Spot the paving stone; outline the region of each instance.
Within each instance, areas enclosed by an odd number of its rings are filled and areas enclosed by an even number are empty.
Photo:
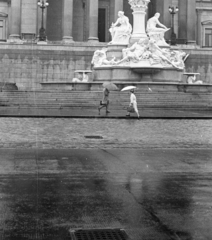
[[[212,120],[151,120],[145,119],[140,121],[132,119],[128,120],[124,119],[93,119],[55,118],[0,118],[0,130],[1,134],[0,139],[0,148],[41,148],[45,149],[50,148],[68,149],[75,148],[196,148],[200,149],[205,148],[211,148],[212,144]],[[101,138],[85,138],[85,136],[98,136]]]

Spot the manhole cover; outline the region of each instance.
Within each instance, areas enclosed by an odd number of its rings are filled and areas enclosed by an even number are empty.
[[[98,135],[88,135],[83,137],[86,137],[84,138],[97,139],[103,139],[103,137]]]
[[[71,234],[72,240],[129,240],[129,238],[126,233],[123,229],[84,229],[86,230],[79,229],[81,230],[75,230],[71,231]]]

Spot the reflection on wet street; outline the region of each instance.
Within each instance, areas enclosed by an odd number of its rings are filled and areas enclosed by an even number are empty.
[[[198,150],[138,150],[131,150],[27,150],[14,150],[0,151],[1,159],[1,180],[0,184],[1,204],[1,239],[70,239],[69,233],[70,229],[87,228],[124,228],[132,240],[145,239],[209,239],[212,234],[211,226],[212,222],[212,194],[211,186],[212,182],[211,171],[212,167],[211,160],[211,150],[206,150],[202,153]]]
[[[117,142],[112,143],[110,148],[82,148],[74,149],[70,148],[58,149],[53,147],[48,149],[27,147],[20,149],[20,131],[18,140],[13,141],[18,143],[16,148],[0,148],[0,240],[26,240],[30,239],[57,240],[70,239],[70,231],[74,229],[109,228],[120,228],[125,230],[131,240],[206,240],[211,239],[212,233],[212,151],[209,147],[211,139],[206,138],[206,129],[201,127],[187,135],[188,140],[197,133],[196,144],[198,148],[186,145],[184,149],[171,143],[171,148],[162,148],[174,137],[169,135],[170,121],[164,132],[164,138],[160,137],[160,147],[154,148],[136,147],[131,140],[131,147],[113,147]],[[101,139],[92,140],[88,139],[90,145],[101,146]],[[8,141],[8,133],[4,132],[1,141]],[[113,131],[107,128],[107,137],[112,136]],[[175,134],[177,138],[183,137],[183,132]],[[75,133],[73,128],[73,132],[68,133],[73,140]],[[149,137],[149,145],[156,140]],[[96,134],[98,123],[92,134]],[[139,134],[134,136],[140,141]],[[145,136],[147,136],[148,129],[145,129]],[[90,130],[84,135],[90,135]],[[156,136],[160,130],[156,129]],[[123,141],[121,134],[119,141]],[[148,131],[153,133],[153,128]],[[51,139],[55,140],[52,133]],[[38,134],[38,138],[42,136]]]

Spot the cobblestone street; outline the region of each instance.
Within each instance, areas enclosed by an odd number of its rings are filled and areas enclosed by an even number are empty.
[[[143,120],[123,119],[95,119],[41,118],[0,118],[0,130],[1,134],[0,139],[0,148],[20,148],[25,149],[32,148],[47,149],[52,148],[56,149],[87,148],[211,148],[212,144],[212,120],[151,120],[147,119]]]

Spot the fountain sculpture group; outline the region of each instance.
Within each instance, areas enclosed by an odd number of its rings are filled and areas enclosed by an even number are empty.
[[[156,13],[153,17],[148,20],[146,30],[145,27],[145,16],[148,4],[151,0],[128,0],[133,12],[134,23],[132,27],[127,16],[121,11],[118,12],[118,18],[116,22],[111,25],[110,31],[112,39],[108,44],[107,48],[95,51],[93,56],[92,63],[94,71],[94,81],[104,81],[127,82],[134,81],[139,82],[143,81],[160,82],[180,82],[182,73],[184,69],[184,60],[186,56],[186,52],[171,49],[164,39],[164,35],[169,29],[159,21],[160,13]]]

